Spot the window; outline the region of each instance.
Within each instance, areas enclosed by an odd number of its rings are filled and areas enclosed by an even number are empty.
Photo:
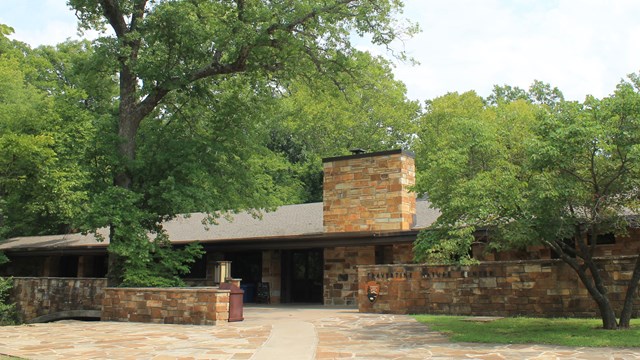
[[[609,245],[614,244],[616,243],[615,238],[615,234],[610,232],[610,233],[601,234],[597,235],[596,244],[599,245]]]
[[[393,262],[393,246],[391,245],[379,245],[375,247],[375,261],[376,265],[387,264],[392,264]]]
[[[66,255],[60,257],[59,268],[59,277],[77,277],[78,273],[78,267],[79,257],[76,255]]]

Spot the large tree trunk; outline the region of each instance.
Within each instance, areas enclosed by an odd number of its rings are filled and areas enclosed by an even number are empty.
[[[131,163],[135,160],[136,152],[136,136],[139,125],[139,120],[135,119],[127,113],[121,113],[120,117],[118,133],[120,142],[118,149],[118,153],[122,161],[121,168],[116,175],[114,181],[114,185],[126,189],[130,189],[133,182],[132,174],[130,170]]]
[[[609,330],[613,330],[618,329],[617,319],[615,313],[611,304],[605,295],[603,301],[596,301],[598,305],[601,314],[601,318],[603,323],[603,329]]]
[[[600,270],[593,258],[589,256],[584,260],[589,269],[593,282],[588,281],[587,283],[583,282],[587,288],[592,297],[596,302],[600,311],[604,329],[613,330],[618,328],[616,315],[612,305],[607,295],[607,289],[599,272]],[[585,280],[587,275],[585,273]],[[589,286],[586,286],[588,282]]]
[[[133,182],[133,178],[130,167],[136,156],[136,136],[141,121],[143,117],[137,107],[136,97],[137,79],[126,64],[121,64],[120,79],[120,98],[119,113],[118,132],[119,138],[118,153],[121,162],[120,167],[114,178],[114,186],[126,189],[131,189]],[[108,260],[108,269],[107,280],[108,286],[119,286],[122,280],[123,259],[112,251],[109,251]],[[110,244],[115,245],[122,241],[119,237],[115,235],[115,224],[111,224],[110,229]]]
[[[599,272],[599,270],[592,258],[585,259],[588,264],[591,275],[591,279],[588,278],[585,271],[581,271],[579,275],[590,294],[598,306],[603,324],[603,329],[613,330],[618,328],[617,320],[615,312],[607,295],[607,291]]]
[[[630,328],[630,320],[633,313],[633,309],[634,301],[636,297],[638,288],[640,281],[640,256],[636,257],[636,261],[632,277],[629,281],[622,312],[621,311],[619,326],[621,328]]]
[[[106,277],[107,277],[107,286],[112,287],[118,286],[122,282],[121,261],[120,257],[108,248],[108,259],[107,263],[108,269]],[[115,243],[118,240],[114,239],[115,236],[114,225],[111,225],[110,228],[109,239],[111,244]]]
[[[607,291],[602,278],[599,273],[599,269],[597,265],[591,257],[587,256],[583,259],[584,265],[579,264],[576,259],[569,256],[565,253],[561,253],[561,259],[569,265],[574,270],[594,301],[595,301],[599,309],[603,325],[603,329],[613,330],[618,328],[617,320],[615,312],[607,295]],[[590,275],[586,272],[589,270]]]
[[[597,305],[600,313],[603,324],[603,329],[612,330],[618,329],[618,325],[616,315],[608,296],[608,290],[602,277],[600,268],[594,259],[593,255],[597,241],[597,235],[599,232],[597,227],[591,227],[588,235],[589,247],[583,240],[580,227],[576,227],[575,237],[576,247],[576,253],[581,259],[583,263],[579,264],[576,259],[570,258],[572,268],[576,271],[580,279]]]

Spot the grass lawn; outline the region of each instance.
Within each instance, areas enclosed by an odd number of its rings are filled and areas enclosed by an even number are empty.
[[[584,346],[597,347],[640,347],[640,327],[634,325],[633,319],[631,329],[614,331],[601,329],[602,323],[600,319],[570,319],[564,318],[548,319],[519,317],[499,319],[491,322],[479,322],[463,321],[470,317],[464,316],[413,315],[418,321],[428,325],[432,329],[448,335],[452,341],[461,342],[495,343],[506,344],[548,344],[580,347]]]

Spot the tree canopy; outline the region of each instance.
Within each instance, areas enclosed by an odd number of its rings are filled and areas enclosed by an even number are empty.
[[[612,96],[599,100],[589,96],[584,103],[563,101],[560,92],[552,91],[535,99],[526,95],[499,101],[490,101],[488,105],[474,93],[448,94],[433,101],[424,116],[420,141],[424,143],[418,158],[424,158],[418,178],[417,191],[428,195],[430,202],[443,213],[430,231],[423,232],[416,243],[416,255],[419,259],[441,262],[459,261],[470,262],[469,251],[476,229],[489,230],[490,248],[502,250],[542,245],[551,249],[575,271],[599,307],[605,328],[628,327],[634,293],[640,279],[640,262],[636,262],[635,270],[629,284],[626,303],[618,324],[607,294],[607,285],[600,266],[594,259],[598,236],[610,232],[625,234],[632,219],[629,215],[637,213],[640,175],[640,83],[637,75],[631,75],[628,81],[620,83]],[[548,85],[536,88],[549,90]]]
[[[314,78],[298,77],[289,83],[272,113],[267,127],[270,133],[269,148],[285,157],[293,165],[292,169],[296,177],[302,181],[304,188],[301,202],[322,201],[322,157],[344,155],[349,149],[361,148],[371,152],[396,148],[412,149],[416,130],[416,122],[421,109],[417,101],[409,101],[406,97],[406,89],[403,83],[394,79],[389,62],[365,53],[355,52],[351,62],[352,71],[331,77],[320,77]]]
[[[242,123],[243,114],[214,114],[207,120],[214,121],[215,128],[229,131],[227,136],[216,134],[200,150],[212,155],[213,159],[186,178],[173,168],[169,178],[162,174],[161,183],[154,184],[153,193],[142,190],[141,186],[150,190],[148,172],[143,174],[138,164],[148,165],[138,154],[140,138],[147,122],[160,120],[166,115],[162,110],[180,97],[188,102],[209,101],[200,105],[201,110],[220,111],[210,103],[230,101],[240,104],[245,99],[229,97],[227,84],[241,77],[250,87],[269,83],[274,89],[298,75],[332,76],[355,69],[349,64],[355,51],[350,42],[351,33],[371,34],[373,43],[387,46],[401,33],[413,33],[414,27],[403,28],[394,18],[403,5],[397,0],[336,0],[321,2],[301,0],[293,2],[267,1],[155,1],[70,0],[69,4],[79,17],[81,27],[87,29],[102,29],[109,25],[115,35],[102,37],[95,42],[98,51],[117,72],[119,84],[117,126],[119,163],[114,174],[115,188],[108,189],[103,193],[113,205],[111,213],[93,218],[109,220],[111,248],[110,283],[117,283],[124,275],[115,273],[118,257],[131,258],[129,242],[147,242],[144,230],[153,230],[162,239],[161,220],[171,216],[181,207],[166,200],[176,200],[181,205],[197,192],[189,188],[176,191],[176,176],[182,176],[190,185],[205,178],[201,175],[214,175],[222,185],[209,191],[220,194],[211,201],[199,201],[200,210],[212,213],[221,209],[234,210],[247,206],[244,194],[263,194],[267,183],[250,177],[243,167],[256,166],[250,154],[216,152],[218,146],[250,144],[243,139],[253,125]],[[123,213],[127,214],[126,221],[115,222]],[[160,203],[165,203],[161,212],[153,208]],[[178,130],[183,124],[177,124],[171,129]],[[250,205],[257,207],[264,205],[258,202]]]
[[[162,226],[163,220],[195,211],[210,213],[212,221],[223,212],[250,209],[270,209],[283,204],[317,200],[320,157],[343,153],[343,147],[364,142],[367,133],[375,134],[377,144],[405,143],[411,139],[398,129],[404,116],[415,118],[418,105],[406,100],[404,85],[394,80],[388,63],[353,48],[352,36],[369,34],[373,42],[387,47],[399,35],[412,35],[418,28],[398,18],[403,6],[398,0],[265,1],[153,1],[71,0],[67,2],[80,19],[80,28],[106,31],[93,42],[67,42],[54,47],[31,48],[4,37],[12,31],[8,26],[1,27],[0,54],[20,63],[20,67],[6,66],[15,85],[0,85],[15,101],[2,104],[16,109],[0,123],[5,128],[7,160],[17,153],[16,172],[0,174],[0,196],[4,236],[110,229],[110,283],[116,285],[179,285],[178,275],[188,270],[186,265],[201,253],[197,245],[173,252]],[[311,146],[309,140],[315,140],[310,123],[336,122],[322,125],[327,139]],[[322,113],[302,109],[300,100],[316,106]],[[11,137],[27,135],[24,145]],[[394,99],[389,105],[380,103],[381,98]],[[49,226],[37,226],[47,216]],[[22,97],[31,101],[17,102]]]
[[[81,214],[87,198],[86,186],[89,181],[87,169],[83,167],[83,159],[93,136],[90,110],[81,101],[90,99],[82,89],[80,81],[66,82],[76,69],[65,69],[58,66],[53,56],[69,58],[86,59],[87,43],[68,44],[57,49],[47,48],[32,50],[24,44],[0,36],[0,117],[0,236],[8,236],[68,232],[70,223]]]

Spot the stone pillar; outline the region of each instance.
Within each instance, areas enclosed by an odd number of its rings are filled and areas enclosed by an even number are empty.
[[[267,250],[263,251],[262,270],[262,282],[268,282],[270,286],[270,300],[272,304],[279,304],[281,301],[281,260],[281,252],[278,250]]]
[[[77,276],[78,278],[87,277],[94,277],[95,275],[93,269],[94,269],[95,257],[90,255],[82,255],[78,257],[78,265]]]
[[[215,266],[217,262],[223,260],[224,258],[223,254],[219,252],[207,252],[205,256],[206,256],[206,285],[211,286],[216,285],[214,284]]]
[[[382,152],[338,157],[323,159],[324,180],[323,211],[324,232],[395,231],[411,229],[415,223],[416,207],[416,196],[408,190],[415,184],[415,161],[412,153],[401,150],[393,150]]]
[[[43,269],[43,273],[42,276],[45,277],[55,277],[59,276],[60,258],[59,256],[49,256],[45,258]]]
[[[375,246],[369,246],[347,247],[333,247],[324,249],[324,258],[325,262],[324,273],[324,305],[357,305],[358,299],[358,278],[357,265],[373,265],[375,262]]]

